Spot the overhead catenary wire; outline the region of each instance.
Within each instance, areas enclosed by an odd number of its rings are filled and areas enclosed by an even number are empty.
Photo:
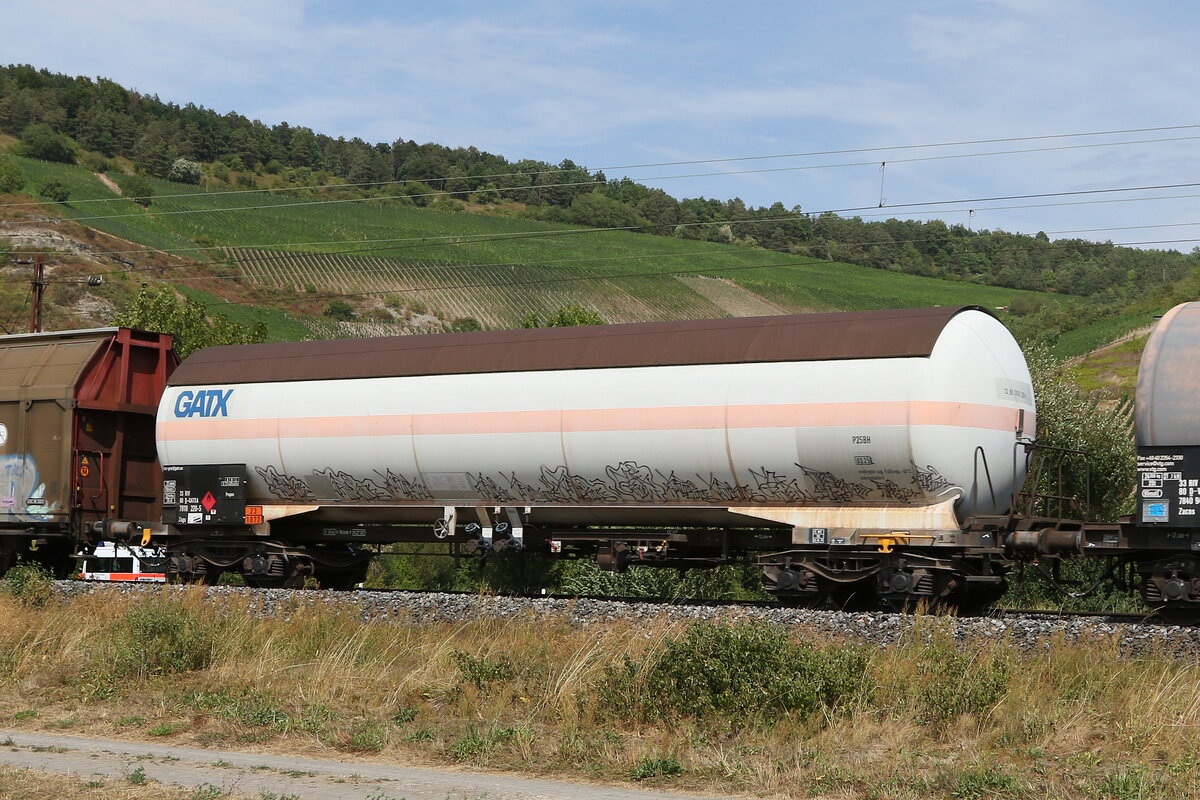
[[[882,152],[1029,141],[1186,130],[1200,129],[1200,124],[1179,125],[1056,134],[1035,135],[901,145],[866,147],[790,153],[668,161],[589,168],[580,166],[575,169],[598,173],[606,171],[722,163]],[[314,190],[337,188],[360,188],[413,182],[412,178],[382,181],[324,184],[312,186],[279,187],[216,191],[201,193],[210,196]],[[423,183],[510,177],[530,177],[572,171],[568,168],[554,168],[545,170],[424,178],[418,180]],[[1175,137],[1132,142],[1102,143],[1093,146],[1114,146],[1126,144],[1179,141]],[[118,197],[78,200],[74,203],[116,202],[130,197]],[[191,196],[198,193],[182,193],[170,195],[155,195],[159,200]],[[37,205],[41,202],[0,204],[0,208]],[[1039,152],[1042,147],[1010,152]],[[539,187],[518,187],[523,188],[553,188],[550,184]],[[719,172],[712,175],[737,174],[725,172]],[[974,154],[962,154],[968,158]]]
[[[310,206],[360,203],[391,199],[402,199],[452,197],[477,193],[480,189],[464,189],[305,201],[289,204],[262,204],[221,208],[185,209],[170,211],[148,210],[139,216],[167,216],[259,210],[270,208],[297,208]],[[1124,145],[1198,140],[1200,135],[1193,136],[1108,143],[1095,143],[1026,149],[892,159],[891,163],[914,163],[1027,153],[1083,149]],[[879,165],[878,161],[861,161],[833,164],[824,164],[642,177],[637,180],[644,182],[802,171]],[[501,193],[601,185],[607,181],[585,180],[529,186],[491,187],[488,191]],[[240,191],[225,192],[196,192],[156,197],[160,200],[201,197],[240,193]],[[303,191],[311,187],[281,187],[274,189],[245,190],[249,193],[277,195],[282,192]],[[156,196],[138,197],[117,197],[75,201],[76,204],[149,199]],[[81,222],[124,218],[127,214],[72,217],[72,221]],[[413,182],[408,180],[359,184],[336,184],[325,188],[350,188],[368,185],[387,185]],[[0,204],[0,208],[19,206],[41,206],[40,201],[15,204]],[[0,225],[14,223],[14,221],[0,221]]]
[[[166,249],[158,248],[143,248],[123,250],[92,250],[93,255],[159,254],[170,255],[182,252],[198,252],[227,249],[231,247],[265,249],[349,243],[369,244],[388,243],[413,243],[410,247],[431,247],[483,243],[528,238],[539,238],[640,230],[660,226],[664,223],[650,223],[643,225],[571,228],[564,230],[529,231],[499,234],[451,234],[447,235],[304,242],[200,246]],[[1151,197],[1090,200],[1076,200],[1059,203],[979,207],[979,203],[996,202],[1007,199],[1025,199],[1117,193],[1200,186],[1198,182],[1194,183],[1067,191],[925,202],[906,205],[972,204],[970,208],[946,209],[923,211],[906,209],[907,213],[953,213],[973,211],[989,211],[1111,203],[1136,202],[1198,198],[1200,194],[1170,195]],[[788,213],[782,216],[734,220],[724,219],[670,224],[674,228],[720,225],[748,225],[819,218],[826,214],[837,214],[838,210]],[[315,251],[328,255],[383,252],[405,248],[397,247],[366,247],[340,251]],[[863,217],[895,216],[889,213],[858,214]],[[52,255],[58,251],[24,251],[31,254],[42,253]],[[839,210],[844,212],[861,210],[849,208]],[[68,218],[64,221],[76,222],[81,220]],[[1120,229],[1133,229],[1138,226],[1128,226]],[[287,206],[269,206],[273,208],[283,208]],[[1098,227],[1092,231],[1106,230]]]

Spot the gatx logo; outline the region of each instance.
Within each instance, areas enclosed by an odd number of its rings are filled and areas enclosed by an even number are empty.
[[[233,391],[232,389],[203,389],[195,392],[189,390],[181,391],[175,402],[174,409],[174,414],[177,418],[192,417],[228,417],[227,403]]]

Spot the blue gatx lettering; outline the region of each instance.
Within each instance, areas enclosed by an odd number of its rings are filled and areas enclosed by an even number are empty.
[[[205,417],[228,416],[227,404],[233,390],[207,389],[194,392],[189,390],[182,391],[177,397],[174,408],[174,415],[179,418],[196,416]]]

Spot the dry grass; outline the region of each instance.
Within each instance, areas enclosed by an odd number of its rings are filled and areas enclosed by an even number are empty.
[[[0,798],[7,800],[46,800],[50,798],[71,798],[75,800],[194,800],[205,795],[194,790],[151,782],[136,786],[127,779],[99,776],[62,775],[44,771],[0,765]],[[261,796],[250,795],[238,792],[220,792],[220,800],[260,800]]]
[[[644,778],[647,784],[719,793],[743,792],[775,797],[957,798],[1010,797],[1194,797],[1200,770],[1194,744],[1200,731],[1200,666],[1167,658],[1122,659],[1114,646],[1053,643],[1042,653],[1021,653],[996,640],[956,646],[935,617],[916,630],[908,643],[886,651],[869,650],[851,698],[809,713],[717,714],[701,720],[678,717],[647,701],[644,682],[666,642],[685,636],[686,626],[660,621],[577,629],[551,621],[477,621],[463,624],[363,623],[348,612],[300,606],[272,620],[257,619],[242,599],[215,609],[196,592],[178,600],[134,601],[96,594],[32,609],[0,595],[0,719],[15,727],[199,745],[405,762],[458,763],[484,768],[609,780]],[[807,642],[814,652],[837,653],[845,644]]]

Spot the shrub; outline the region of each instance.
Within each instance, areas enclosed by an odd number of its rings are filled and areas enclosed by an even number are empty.
[[[449,747],[449,753],[459,760],[470,760],[483,757],[499,745],[515,737],[519,730],[515,728],[499,727],[494,724],[481,731],[474,725],[469,726],[462,738]]]
[[[183,158],[177,158],[172,164],[167,174],[167,179],[176,182],[196,185],[201,182],[203,175],[203,166],[198,162]]]
[[[38,195],[43,198],[55,202],[65,202],[69,199],[70,193],[69,187],[61,181],[56,179],[51,179],[39,185],[37,191]]]
[[[617,694],[641,673],[645,685],[637,690],[642,716],[661,718],[692,717],[698,719],[725,717],[738,721],[768,720],[777,714],[793,712],[805,717],[820,708],[835,709],[846,705],[864,690],[865,653],[858,649],[845,647],[817,650],[790,640],[781,630],[767,623],[752,621],[733,624],[703,623],[691,626],[681,638],[667,641],[661,652],[651,655],[648,663],[640,666],[627,660],[623,671],[610,669],[606,677],[604,691]]]
[[[94,173],[106,173],[117,168],[116,163],[101,155],[94,153],[85,153],[81,160],[82,164],[89,170]]]
[[[919,691],[922,717],[934,723],[945,722],[965,714],[977,715],[986,712],[1001,699],[1007,690],[1010,669],[1006,659],[998,655],[973,657],[956,649],[952,644],[938,643],[922,651],[917,672],[921,683]]]
[[[34,159],[72,164],[76,162],[77,150],[75,143],[68,137],[53,130],[50,126],[43,123],[37,123],[27,127],[22,131],[20,141],[14,148],[14,152],[22,156]]]
[[[681,775],[685,770],[676,758],[669,756],[665,757],[646,757],[640,760],[630,774],[632,780],[639,781],[654,777],[675,777]]]
[[[33,563],[20,563],[9,570],[2,579],[3,589],[21,604],[28,607],[42,607],[48,605],[55,597],[52,575],[41,565]]]
[[[329,317],[336,320],[347,321],[353,320],[355,316],[354,308],[348,302],[341,300],[332,300],[324,305],[322,312],[324,316]]]
[[[143,206],[148,207],[151,203],[151,197],[154,193],[154,185],[143,175],[124,175],[119,182],[124,195]]]
[[[479,690],[483,690],[486,686],[505,679],[511,676],[513,671],[513,666],[509,659],[503,656],[493,657],[485,655],[475,656],[460,650],[456,650],[450,655],[459,672],[461,680],[472,685]]]
[[[1024,796],[1025,788],[1021,781],[1013,776],[993,767],[983,767],[964,772],[955,781],[951,789],[951,796],[957,800],[996,800],[1000,798],[1014,798]]]
[[[160,600],[151,600],[130,608],[119,621],[111,637],[111,648],[108,654],[109,674],[114,678],[176,673],[203,669],[212,664],[217,632],[194,612],[177,603]]]
[[[24,188],[26,181],[24,174],[18,166],[10,160],[0,158],[0,194],[7,194],[19,192]]]

